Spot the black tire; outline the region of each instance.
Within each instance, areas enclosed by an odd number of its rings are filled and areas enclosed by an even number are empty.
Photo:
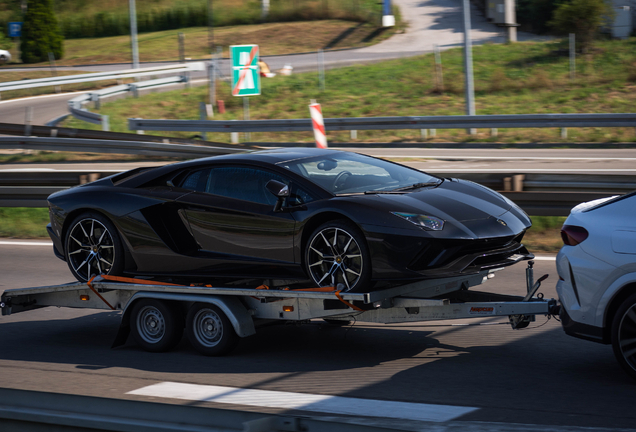
[[[100,213],[92,212],[86,212],[75,218],[68,227],[65,236],[65,258],[70,270],[76,279],[83,282],[89,280],[93,275],[100,274],[121,275],[125,265],[125,258],[122,243],[118,231],[111,221]]]
[[[628,374],[634,379],[636,379],[636,293],[626,299],[616,313],[613,319],[612,326],[612,344],[614,353],[619,363]]]
[[[346,220],[334,220],[321,224],[310,236],[305,247],[305,269],[308,275],[317,286],[332,286],[337,287],[340,283],[344,287],[341,291],[354,292],[364,292],[370,290],[371,268],[370,254],[363,234],[354,224]]]
[[[141,299],[134,305],[130,319],[133,336],[139,346],[146,351],[153,352],[163,352],[171,350],[178,344],[182,337],[183,333],[183,320],[182,315],[178,308],[172,306],[168,303],[155,299]]]
[[[240,339],[234,329],[233,325],[222,310],[216,306],[208,303],[195,303],[188,312],[186,319],[186,332],[188,339],[194,348],[200,353],[207,356],[221,356],[230,353],[237,345]]]

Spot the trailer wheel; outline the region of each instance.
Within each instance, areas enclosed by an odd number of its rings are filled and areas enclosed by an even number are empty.
[[[189,340],[192,345],[199,353],[209,356],[221,356],[229,353],[235,348],[239,341],[239,337],[236,333],[231,323],[223,311],[215,305],[204,303],[195,303],[189,310],[186,320],[186,333]]]
[[[133,308],[131,319],[131,324],[133,335],[136,341],[144,350],[152,352],[163,352],[168,351],[175,347],[179,342],[183,334],[183,325],[181,313],[174,307],[160,300],[152,299],[142,299],[137,302]]]
[[[636,293],[626,299],[613,318],[612,329],[612,344],[614,353],[619,363],[623,368],[632,378],[636,379]]]

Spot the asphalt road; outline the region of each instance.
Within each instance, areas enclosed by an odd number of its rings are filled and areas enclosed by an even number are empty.
[[[619,175],[633,175],[636,171],[636,149],[444,149],[422,148],[399,149],[383,148],[361,148],[342,148],[346,150],[386,158],[432,173],[439,172],[469,173],[473,172],[494,173],[498,172],[537,173],[569,173]],[[86,170],[86,164],[81,162],[39,164],[23,163],[0,164],[0,174],[6,170],[42,170]],[[162,165],[168,162],[133,162],[121,163],[97,162],[90,165],[95,171],[110,170],[121,171],[141,166]]]
[[[145,353],[130,342],[122,348],[110,349],[120,318],[118,313],[56,308],[45,308],[0,318],[0,366],[3,387],[93,396],[275,412],[283,410],[129,395],[130,391],[161,382],[189,383],[389,401],[470,407],[478,409],[454,420],[466,430],[489,430],[479,422],[496,422],[505,430],[515,430],[517,424],[538,425],[537,430],[567,430],[566,426],[597,428],[635,428],[636,414],[633,409],[636,385],[619,367],[609,347],[572,338],[563,333],[558,322],[540,317],[529,329],[513,331],[503,318],[415,324],[373,325],[359,323],[349,328],[335,328],[323,325],[318,321],[302,326],[281,326],[259,329],[256,335],[243,340],[233,355],[221,358],[208,358],[198,355],[184,339],[174,352],[159,354]],[[65,264],[53,256],[50,246],[0,245],[0,291],[12,288],[70,282],[70,274]],[[522,294],[524,290],[524,265],[520,264],[503,271],[485,285],[490,291]],[[551,274],[540,291],[547,297],[555,297],[556,274],[553,260],[538,260],[535,275]],[[412,430],[421,430],[421,425],[407,420],[386,423]],[[449,326],[454,323],[489,324],[477,326]]]

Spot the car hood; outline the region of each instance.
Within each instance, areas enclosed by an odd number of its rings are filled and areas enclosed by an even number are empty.
[[[381,199],[388,203],[392,203],[395,211],[405,211],[425,214],[438,217],[447,220],[462,222],[487,219],[493,217],[498,217],[509,211],[511,206],[501,195],[483,186],[469,181],[453,179],[447,179],[437,187],[427,188],[404,194],[377,194]]]
[[[421,229],[410,223],[390,213],[400,212],[429,215],[443,219],[445,223],[443,231],[425,231],[432,237],[457,238],[486,238],[518,235],[532,225],[529,219],[517,206],[513,206],[498,193],[479,184],[463,180],[447,179],[437,187],[425,188],[412,192],[400,194],[378,194],[350,197],[349,198],[359,211],[361,206],[369,210],[360,218],[363,224],[400,228]]]

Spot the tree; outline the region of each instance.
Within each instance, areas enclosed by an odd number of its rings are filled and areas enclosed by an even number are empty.
[[[0,31],[0,49],[5,50],[9,50],[12,48],[13,44],[11,40],[7,37],[5,36],[3,32]]]
[[[552,21],[548,24],[556,31],[563,34],[574,33],[576,40],[578,51],[585,53],[589,51],[602,25],[610,25],[614,16],[611,0],[572,0],[562,4],[555,10]]]
[[[53,10],[53,5],[52,0],[28,0],[28,8],[23,21],[21,40],[21,55],[23,63],[34,63],[48,60],[48,53],[51,52],[56,59],[61,59],[63,55],[63,37]]]

